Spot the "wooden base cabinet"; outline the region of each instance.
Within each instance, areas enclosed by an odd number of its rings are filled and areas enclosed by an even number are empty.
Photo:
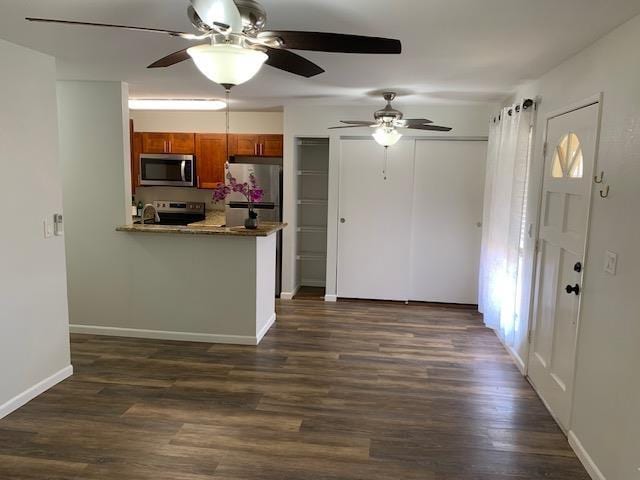
[[[220,183],[224,183],[225,167],[227,160],[227,141],[225,134],[196,134],[195,138],[196,142],[196,157],[197,187],[203,189],[213,189]]]

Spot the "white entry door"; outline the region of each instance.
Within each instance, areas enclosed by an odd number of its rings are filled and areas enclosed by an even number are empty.
[[[371,139],[343,139],[341,143],[338,252],[337,292],[339,297],[404,301],[409,300],[409,279],[411,211],[413,190],[414,140],[403,140],[388,150],[388,165],[386,179],[383,174],[385,149]]]
[[[585,252],[599,116],[599,103],[595,104],[548,119],[547,128],[547,141],[538,245],[538,258],[532,342],[529,357],[529,375],[538,392],[545,401],[555,417],[565,430],[569,428],[573,386],[577,335]]]
[[[487,155],[487,141],[421,140],[416,142],[413,219],[412,223],[411,274],[410,300],[419,301],[465,304],[477,304],[478,293],[477,289],[481,247],[485,168]]]

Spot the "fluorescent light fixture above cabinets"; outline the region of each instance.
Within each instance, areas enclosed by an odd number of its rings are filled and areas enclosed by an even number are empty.
[[[134,110],[178,110],[191,111],[215,111],[224,109],[227,105],[225,101],[219,100],[193,99],[129,99],[129,109]]]

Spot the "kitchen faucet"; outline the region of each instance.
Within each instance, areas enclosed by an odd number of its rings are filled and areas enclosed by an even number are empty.
[[[141,214],[141,224],[144,225],[145,223],[145,214],[147,210],[147,209],[151,208],[153,210],[155,222],[158,223],[161,221],[157,209],[154,205],[150,204],[148,204],[144,206],[144,207]]]

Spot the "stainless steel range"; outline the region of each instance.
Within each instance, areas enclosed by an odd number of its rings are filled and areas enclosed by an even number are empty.
[[[165,201],[154,201],[153,204],[157,211],[160,221],[154,223],[161,225],[185,225],[205,220],[206,216],[205,209],[205,203],[195,202]]]

